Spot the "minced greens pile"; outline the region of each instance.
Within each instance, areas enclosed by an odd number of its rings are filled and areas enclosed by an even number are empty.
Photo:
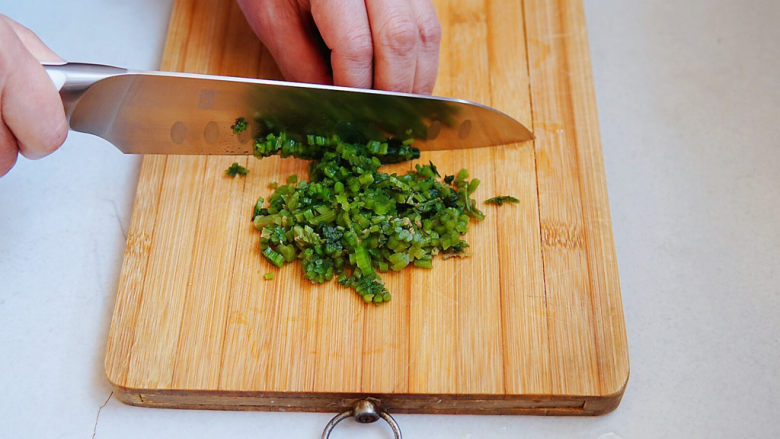
[[[300,259],[305,276],[314,283],[321,283],[335,278],[342,284],[355,290],[365,302],[382,303],[390,300],[391,296],[377,272],[398,271],[410,265],[431,269],[433,258],[436,254],[462,255],[469,245],[461,237],[467,233],[470,219],[481,220],[483,216],[471,196],[479,184],[479,179],[470,179],[466,170],[442,179],[434,164],[416,165],[414,170],[404,175],[388,174],[379,171],[382,163],[392,163],[419,158],[419,151],[408,142],[389,141],[385,142],[371,141],[364,144],[345,142],[335,135],[328,137],[310,135],[303,139],[293,139],[280,132],[255,138],[254,155],[259,158],[277,154],[311,160],[308,181],[291,176],[285,185],[278,185],[267,201],[260,197],[254,209],[253,224],[261,232],[260,247],[263,256],[277,267]],[[235,126],[246,126],[239,117]]]

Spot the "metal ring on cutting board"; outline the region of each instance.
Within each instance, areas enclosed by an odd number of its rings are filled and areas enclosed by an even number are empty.
[[[354,417],[357,422],[364,423],[373,423],[381,417],[388,423],[392,430],[396,439],[402,439],[402,434],[399,426],[391,415],[379,407],[369,399],[365,399],[357,402],[352,409],[343,412],[337,415],[330,420],[323,431],[321,439],[328,439],[334,427],[343,420],[349,417]]]

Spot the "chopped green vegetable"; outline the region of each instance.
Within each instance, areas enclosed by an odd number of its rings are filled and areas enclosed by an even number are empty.
[[[280,267],[284,264],[284,257],[280,254],[275,251],[270,247],[266,247],[262,253],[265,258],[275,266]]]
[[[429,166],[431,170],[437,177],[441,177],[436,166],[431,162],[433,161],[429,161]]]
[[[419,151],[408,141],[368,142],[364,144],[346,142],[334,135],[329,137],[310,135],[299,138],[276,132],[254,140],[254,154],[259,158],[277,154],[312,160],[309,167],[308,181],[291,175],[285,185],[273,185],[273,193],[265,200],[261,197],[254,207],[253,225],[260,233],[260,251],[269,262],[278,267],[300,259],[304,275],[315,284],[336,278],[343,285],[355,290],[364,301],[378,304],[391,300],[391,296],[377,272],[398,271],[411,265],[430,269],[435,255],[463,255],[469,245],[462,237],[467,233],[470,220],[484,218],[471,196],[479,184],[477,179],[469,180],[468,172],[464,170],[442,179],[434,164],[415,165],[415,169],[404,175],[382,173],[379,169],[383,163],[392,163],[419,158]]]
[[[240,165],[236,162],[235,162],[225,171],[225,175],[233,177],[235,177],[238,175],[245,176],[249,171],[248,169]]]
[[[263,276],[265,280],[270,280],[274,279],[274,273],[272,272],[269,272],[265,273],[264,276]]]
[[[235,120],[235,122],[231,127],[233,134],[238,134],[238,133],[246,130],[248,125],[244,117],[240,117]]]
[[[500,206],[505,203],[519,203],[519,199],[506,195],[502,195],[504,196],[499,196],[488,199],[483,202],[489,204],[495,204]]]

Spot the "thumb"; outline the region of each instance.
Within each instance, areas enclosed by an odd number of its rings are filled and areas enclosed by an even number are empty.
[[[57,56],[47,48],[30,31],[2,15],[0,19],[0,41],[3,41],[3,47],[0,51],[0,114],[4,126],[9,129],[16,141],[20,153],[29,158],[40,158],[52,152],[63,143],[67,135],[67,124],[61,100],[55,87],[38,60],[27,48],[19,35],[15,32],[15,28],[21,29],[22,34],[38,55],[49,60],[59,60]]]

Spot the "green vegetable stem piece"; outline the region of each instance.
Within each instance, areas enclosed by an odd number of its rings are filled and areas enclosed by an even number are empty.
[[[275,251],[271,247],[266,247],[262,252],[263,256],[267,259],[274,265],[281,268],[285,261],[283,256]]]
[[[498,196],[485,200],[484,203],[489,204],[503,205],[505,203],[511,203],[515,204],[519,203],[519,199],[506,195]]]

